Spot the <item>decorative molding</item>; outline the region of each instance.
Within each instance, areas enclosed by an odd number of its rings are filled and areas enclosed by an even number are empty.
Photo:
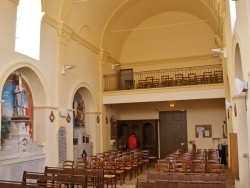
[[[62,30],[58,30],[58,34],[60,42],[63,44],[67,45],[70,38],[70,34]]]
[[[16,6],[20,5],[19,4],[19,1],[21,0],[9,0]]]
[[[108,62],[115,63],[113,64],[120,63],[109,55],[107,52],[102,52],[104,51],[102,48],[102,50],[97,47],[84,39],[74,31],[71,27],[67,25],[63,22],[59,22],[57,21],[53,18],[45,14],[44,15],[42,21],[44,23],[46,23],[54,28],[58,30],[58,36],[62,37],[60,39],[60,40],[63,44],[67,44],[67,43],[69,39],[70,38],[74,40],[85,47],[89,49],[93,52],[97,54],[101,55],[100,59],[106,58],[105,61]],[[104,54],[101,54],[102,53]]]
[[[214,38],[215,38],[215,42],[219,48],[222,48],[222,40],[220,36],[219,35],[215,35]]]
[[[100,60],[106,62],[108,62],[108,57],[109,59],[110,54],[103,49],[99,51],[101,52],[99,53],[100,55]]]
[[[100,51],[99,48],[98,48],[84,39],[79,35],[74,32],[71,34],[71,38],[76,41],[80,44],[89,49],[93,51],[94,53],[99,54]]]

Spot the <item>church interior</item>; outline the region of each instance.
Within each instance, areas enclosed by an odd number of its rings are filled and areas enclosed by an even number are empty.
[[[246,0],[114,0],[0,0],[0,113],[1,117],[0,174],[0,180],[22,181],[23,171],[32,171],[43,172],[45,166],[62,167],[64,162],[68,160],[74,161],[106,152],[128,150],[127,140],[131,134],[136,134],[137,149],[147,150],[153,161],[162,159],[174,152],[203,149],[219,151],[221,163],[231,172],[234,182],[234,187],[241,188],[250,187],[249,177],[250,173],[249,155],[250,149],[250,132],[248,83],[250,76],[250,10],[250,1]]]

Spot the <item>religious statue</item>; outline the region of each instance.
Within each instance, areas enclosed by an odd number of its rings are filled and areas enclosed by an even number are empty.
[[[26,116],[25,112],[24,99],[24,90],[22,86],[22,76],[21,72],[20,72],[16,74],[17,78],[17,80],[16,78],[17,83],[14,90],[14,112],[13,117],[22,117]]]
[[[81,99],[77,105],[76,121],[76,125],[79,126],[84,126],[85,124],[85,110],[84,101],[82,100]]]

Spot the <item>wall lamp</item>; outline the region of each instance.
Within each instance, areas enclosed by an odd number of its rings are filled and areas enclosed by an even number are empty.
[[[248,83],[245,81],[243,81],[237,78],[235,78],[234,81],[236,92],[237,96],[238,95],[242,92],[244,92],[248,91]]]
[[[214,48],[212,49],[211,50],[211,54],[214,56],[218,56],[222,54],[223,54],[223,57],[226,58],[228,57],[226,48],[220,49],[222,48]]]
[[[226,109],[229,109],[231,106],[232,108],[232,106],[231,102],[227,101],[225,101],[225,105]]]
[[[121,64],[118,63],[114,64],[112,62],[112,68],[113,70],[116,66],[120,66]]]
[[[64,75],[65,75],[66,71],[67,70],[68,70],[72,69],[76,67],[75,65],[63,65],[62,67],[61,74]]]

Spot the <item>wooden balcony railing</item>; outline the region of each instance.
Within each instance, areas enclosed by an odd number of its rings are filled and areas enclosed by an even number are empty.
[[[105,85],[104,91],[128,90],[129,89],[139,89],[152,88],[165,87],[186,86],[191,85],[208,84],[223,83],[223,73],[221,64],[217,64],[215,65],[199,66],[169,69],[148,71],[128,73],[122,73],[116,74],[104,75],[104,79]]]

